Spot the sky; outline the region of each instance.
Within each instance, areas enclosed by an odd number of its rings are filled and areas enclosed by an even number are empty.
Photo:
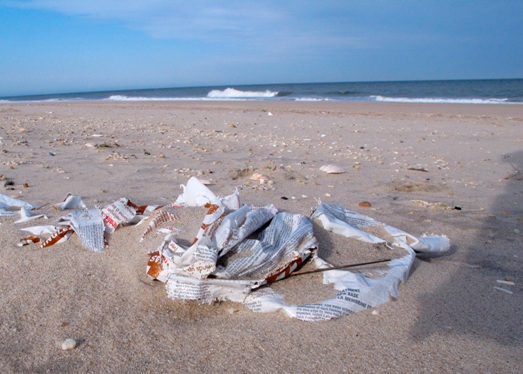
[[[37,94],[148,88],[283,83],[419,80],[523,78],[523,0],[397,0],[227,0],[182,0],[0,0],[0,97]]]

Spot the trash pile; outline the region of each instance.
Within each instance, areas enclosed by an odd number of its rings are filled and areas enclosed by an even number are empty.
[[[152,278],[165,283],[168,296],[173,299],[196,300],[202,303],[220,300],[229,300],[242,303],[255,312],[271,312],[282,310],[289,316],[307,321],[326,320],[377,306],[397,297],[399,282],[407,280],[416,253],[440,254],[450,249],[447,236],[423,236],[418,238],[403,231],[335,204],[320,203],[309,218],[302,215],[279,211],[274,205],[259,207],[241,204],[238,190],[226,197],[218,197],[197,178],[191,177],[176,200],[167,206],[137,206],[124,197],[104,208],[87,209],[79,196],[69,195],[63,203],[54,206],[58,209],[78,209],[60,219],[56,226],[39,226],[26,228],[32,235],[21,240],[20,245],[39,243],[45,247],[64,241],[73,233],[78,234],[84,246],[101,253],[107,244],[106,234],[114,232],[119,225],[149,223],[141,240],[154,230],[167,234],[159,246],[150,251],[146,272]],[[362,273],[337,268],[318,255],[319,242],[314,234],[312,221],[316,221],[326,229],[342,236],[385,247],[402,256],[388,261],[385,269],[379,271],[379,276],[370,277]],[[307,261],[323,271],[323,284],[332,284],[337,293],[334,298],[307,305],[287,305],[281,296],[270,287],[271,283],[285,278]],[[158,228],[161,224],[176,220],[180,211],[200,206],[206,209],[205,217],[191,244],[185,245],[177,237],[177,229]],[[13,207],[28,211],[35,208],[30,204],[0,194],[0,216],[14,216]]]

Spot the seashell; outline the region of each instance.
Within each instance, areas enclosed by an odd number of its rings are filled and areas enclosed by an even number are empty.
[[[73,339],[67,338],[69,339],[64,340],[64,341],[62,344],[62,348],[65,352],[67,350],[71,350],[77,347],[77,342]]]
[[[260,181],[260,183],[264,183],[269,181],[270,179],[269,177],[263,174],[259,173],[253,173],[249,179],[254,180]]]
[[[340,174],[345,173],[345,170],[341,167],[337,165],[332,164],[328,164],[321,167],[320,166],[320,171],[322,171],[329,174]]]
[[[367,201],[363,201],[358,204],[360,208],[361,207],[364,208],[368,208],[372,207],[371,203]]]

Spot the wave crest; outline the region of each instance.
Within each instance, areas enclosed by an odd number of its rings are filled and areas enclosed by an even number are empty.
[[[223,90],[211,90],[207,95],[208,98],[267,98],[274,97],[278,95],[278,91],[268,91],[270,90],[262,91],[242,91],[230,87]]]

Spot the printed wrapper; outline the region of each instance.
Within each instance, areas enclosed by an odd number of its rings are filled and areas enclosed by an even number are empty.
[[[187,248],[177,243],[174,231],[170,231],[158,248],[149,254],[146,274],[165,283],[168,296],[172,298],[205,302],[225,299],[243,303],[255,312],[271,312],[282,310],[289,316],[306,321],[317,321],[331,319],[377,306],[397,297],[400,282],[406,281],[417,253],[440,254],[450,249],[447,236],[426,236],[416,237],[403,231],[337,205],[320,203],[309,219],[301,215],[278,211],[272,204],[265,207],[241,206],[238,192],[224,198],[219,198],[193,176],[173,204],[158,212],[149,228],[177,216],[168,209],[201,206],[206,206],[208,210],[192,245]],[[308,305],[289,305],[269,285],[288,276],[301,264],[312,257],[314,266],[323,270],[334,266],[317,255],[318,243],[310,220],[316,220],[333,233],[375,244],[384,244],[392,250],[401,250],[404,255],[388,262],[377,278],[367,277],[362,273],[336,269],[323,272],[323,283],[332,284],[337,293],[330,299]],[[86,209],[75,211],[66,216],[55,226],[50,225],[25,228],[31,235],[21,240],[19,245],[38,243],[45,247],[67,240],[73,232],[78,234],[84,246],[96,252],[102,252],[106,244],[104,232],[112,232],[120,225],[131,223],[140,215],[153,212],[157,206],[137,206],[124,197],[102,209]],[[15,208],[21,211],[22,219],[31,218],[32,205],[0,194],[0,215],[16,216]],[[69,195],[60,208],[85,207],[82,201],[73,195]]]
[[[36,215],[32,215],[31,210],[31,209],[26,208],[22,207],[20,210],[20,217],[22,217],[13,223],[23,223],[34,220],[39,218],[43,218],[48,219],[48,217],[43,214]]]
[[[326,229],[337,234],[375,244],[382,243],[394,251],[400,250],[405,256],[386,262],[386,267],[377,278],[369,278],[362,273],[345,270],[324,271],[323,283],[332,285],[337,292],[333,298],[316,303],[304,305],[289,305],[284,302],[283,297],[272,290],[268,285],[289,275],[307,259],[313,258],[313,264],[320,269],[327,269],[334,266],[317,255],[318,242],[314,236],[312,224],[306,217],[288,213],[277,213],[274,207],[258,208],[247,206],[228,212],[219,199],[205,190],[205,186],[191,182],[184,190],[183,196],[178,198],[177,202],[201,204],[219,201],[215,206],[210,205],[210,211],[197,237],[198,244],[188,249],[182,248],[170,234],[157,250],[151,253],[147,271],[150,276],[166,283],[167,294],[170,298],[208,302],[225,299],[243,303],[255,312],[273,312],[281,310],[291,317],[306,321],[322,321],[374,307],[398,296],[399,282],[406,281],[417,252],[439,254],[449,250],[449,241],[445,236],[417,237],[363,215],[348,210],[338,205],[320,203],[310,219],[319,221]],[[199,200],[191,196],[190,185],[198,186]],[[253,239],[252,234],[265,225],[270,220],[270,224]],[[208,266],[203,273],[198,266]],[[192,266],[191,272],[184,266]]]
[[[2,194],[0,194],[0,217],[11,217],[16,216],[17,212],[12,210],[15,209],[19,210],[22,209],[31,210],[37,208],[31,204],[21,200]]]
[[[58,210],[62,211],[68,209],[85,209],[87,208],[81,197],[77,195],[71,194],[73,193],[68,193],[65,198],[63,202],[55,204],[52,206],[57,210]]]
[[[102,252],[105,247],[105,241],[104,236],[105,226],[101,211],[100,209],[95,208],[86,210],[76,211],[67,216],[70,222],[70,226],[79,237],[85,247],[96,252]]]
[[[119,225],[128,223],[133,219],[136,214],[136,210],[135,207],[131,206],[127,198],[121,198],[105,207],[101,212],[105,223],[105,231],[108,233],[113,233]]]
[[[155,210],[158,206],[138,206],[134,204],[126,198],[121,198],[110,204],[103,209],[86,209],[81,197],[72,194],[68,194],[63,202],[54,205],[55,209],[62,210],[66,209],[83,208],[61,218],[57,226],[38,226],[22,229],[29,232],[33,235],[21,239],[18,245],[23,246],[34,243],[39,243],[42,248],[48,247],[65,241],[74,233],[79,235],[83,245],[89,249],[98,252],[102,252],[107,245],[107,242],[104,234],[114,232],[118,226],[131,223],[135,220],[139,213],[141,215],[147,214]],[[43,216],[31,216],[29,211],[25,210],[27,208],[22,208],[21,214],[22,218],[18,222],[23,222]]]
[[[334,298],[317,303],[304,305],[287,305],[281,296],[269,288],[251,293],[245,300],[245,305],[255,312],[274,312],[282,309],[288,316],[307,321],[317,321],[340,317],[344,315],[375,307],[397,297],[399,284],[407,280],[415,255],[414,246],[418,252],[442,254],[449,249],[449,240],[444,236],[437,236],[417,238],[403,231],[381,223],[371,218],[346,209],[338,205],[320,203],[311,218],[320,221],[325,229],[344,236],[371,243],[388,243],[385,239],[376,236],[364,231],[363,228],[376,226],[384,228],[386,232],[394,238],[394,243],[389,243],[392,250],[396,248],[401,249],[407,252],[405,256],[392,260],[387,263],[388,268],[382,272],[381,277],[375,279],[367,277],[362,273],[357,273],[346,270],[338,270],[324,271],[323,284],[333,284],[334,288],[339,291]],[[333,265],[315,255],[314,263],[317,268],[328,268]]]
[[[208,302],[219,299],[243,301],[252,289],[287,276],[317,249],[317,241],[313,234],[311,222],[305,216],[287,213],[277,213],[275,206],[259,207],[245,206],[230,210],[238,205],[239,198],[220,199],[216,196],[195,178],[191,178],[183,192],[173,204],[188,206],[206,206],[208,211],[192,245],[188,248],[182,248],[170,233],[156,251],[151,252],[146,272],[153,278],[165,282],[169,297],[180,299]],[[254,239],[248,238],[270,221],[269,225]]]

